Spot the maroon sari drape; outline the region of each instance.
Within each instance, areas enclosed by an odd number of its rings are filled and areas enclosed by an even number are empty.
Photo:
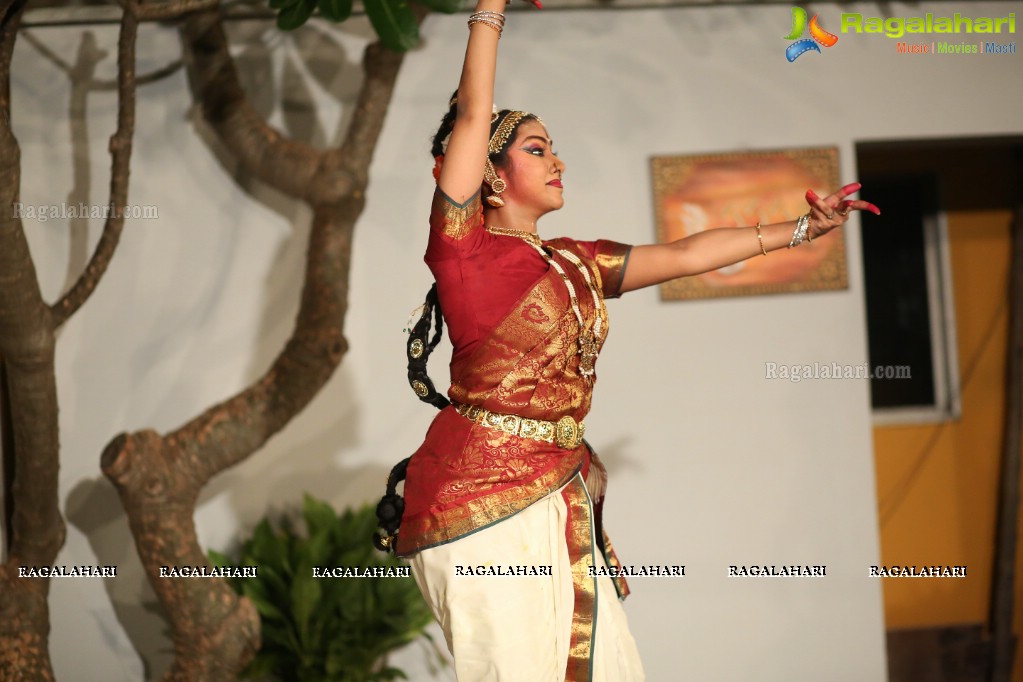
[[[580,331],[565,281],[532,246],[517,237],[493,234],[483,229],[483,216],[479,193],[464,205],[458,205],[437,191],[431,215],[431,233],[426,259],[437,281],[439,298],[454,349],[451,365],[450,399],[496,412],[555,422],[568,415],[581,422],[590,410],[593,381],[579,374],[578,338]],[[448,406],[435,417],[424,442],[409,462],[404,494],[406,503],[396,553],[406,555],[451,541],[510,516],[563,486],[580,471],[599,513],[606,476],[597,458],[585,443],[572,450],[495,430],[472,422]],[[597,313],[605,314],[602,299],[618,296],[630,246],[609,241],[584,242],[561,238],[542,242],[572,281],[587,331],[591,329]],[[596,308],[586,280],[576,265],[556,251],[569,250],[582,261],[601,296]],[[618,565],[597,519],[597,539],[610,565]]]

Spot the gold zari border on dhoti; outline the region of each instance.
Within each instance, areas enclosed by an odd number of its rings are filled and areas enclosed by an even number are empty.
[[[411,518],[402,518],[397,556],[406,556],[427,548],[453,541],[469,533],[477,531],[511,516],[562,487],[579,470],[580,462],[574,457],[565,457],[553,467],[531,481],[511,486],[495,492],[490,492],[451,508]],[[401,544],[401,538],[413,538],[411,546]]]
[[[568,515],[565,533],[572,574],[574,600],[568,661],[565,682],[588,682],[592,676],[592,656],[597,617],[597,604],[596,579],[592,570],[594,566],[593,523],[590,502],[582,476],[577,474],[562,490],[562,496],[566,504]]]

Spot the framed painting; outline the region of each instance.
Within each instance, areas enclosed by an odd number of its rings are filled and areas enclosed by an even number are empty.
[[[651,158],[657,237],[659,243],[666,243],[716,227],[753,226],[759,221],[764,225],[792,220],[808,211],[804,195],[810,189],[825,197],[839,187],[838,148],[818,148],[656,157]],[[703,274],[673,280],[661,285],[662,300],[679,300],[844,289],[848,284],[843,230],[839,229],[791,250],[778,250]]]

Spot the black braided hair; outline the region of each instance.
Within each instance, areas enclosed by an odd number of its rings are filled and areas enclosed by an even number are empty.
[[[408,362],[408,381],[419,399],[442,409],[450,403],[444,396],[437,392],[427,372],[427,361],[441,339],[443,328],[443,319],[437,293],[437,286],[435,282],[426,295],[421,316],[410,332],[406,347]],[[430,339],[431,320],[435,321],[436,329]]]
[[[398,482],[405,479],[407,467],[411,457],[407,457],[394,466],[388,476],[385,493],[376,507],[376,513],[378,524],[384,533],[378,532],[373,533],[373,543],[376,548],[383,552],[393,551],[397,540],[399,526],[405,507],[404,498],[396,492]]]
[[[421,400],[442,409],[450,404],[447,398],[436,391],[435,387],[427,372],[427,361],[442,337],[443,318],[437,293],[437,286],[435,282],[426,296],[421,314],[409,334],[406,346],[408,377],[409,384]],[[384,552],[393,551],[397,541],[399,527],[404,510],[404,498],[396,492],[397,484],[405,479],[408,464],[411,458],[407,457],[393,467],[388,477],[385,493],[377,505],[376,512],[379,527],[383,532],[374,532],[373,543],[376,548]],[[431,328],[435,323],[435,328],[431,339]]]
[[[453,129],[457,113],[457,89],[450,99],[449,108],[441,120],[440,126],[432,140],[431,151],[431,157],[443,156],[443,141]]]

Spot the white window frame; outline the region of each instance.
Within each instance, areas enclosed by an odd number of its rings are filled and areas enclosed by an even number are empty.
[[[934,404],[926,406],[872,408],[872,419],[875,426],[931,424],[958,420],[961,416],[961,394],[953,284],[946,212],[939,211],[923,215],[924,255],[927,285],[932,357]]]

